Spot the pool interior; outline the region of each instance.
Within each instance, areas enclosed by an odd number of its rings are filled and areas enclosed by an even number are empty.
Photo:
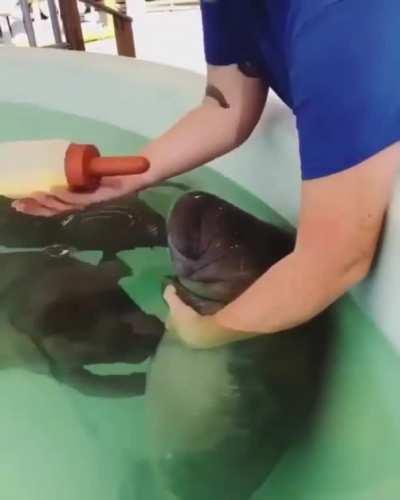
[[[199,484],[188,469],[206,460],[193,442],[193,457],[187,449],[187,469],[183,463],[176,480],[184,484],[182,496],[175,496],[158,466],[160,457],[155,457],[147,401],[163,397],[162,387],[151,386],[152,395],[121,398],[89,397],[45,374],[38,373],[11,361],[9,341],[13,333],[3,313],[0,318],[4,365],[0,379],[2,402],[0,415],[2,452],[0,475],[2,498],[9,500],[162,500],[183,499],[252,500],[396,500],[400,493],[398,459],[400,448],[400,402],[396,396],[400,377],[398,356],[371,321],[347,295],[334,306],[333,339],[324,389],[311,429],[286,450],[275,464],[267,470],[263,481],[251,495],[240,492],[248,473],[242,462],[225,466],[217,460],[228,460],[226,455],[214,457],[217,462],[203,465],[216,468],[208,471],[209,484]],[[104,154],[127,154],[138,151],[147,139],[105,123],[23,104],[0,103],[0,141],[31,139],[66,138],[78,142],[97,143]],[[132,271],[132,275],[121,279],[120,286],[141,309],[164,320],[167,310],[161,298],[162,283],[173,272],[166,248],[156,247],[120,252],[119,257]],[[285,220],[263,202],[211,169],[205,168],[175,179],[189,188],[214,193],[261,218],[283,227],[288,226]],[[214,387],[197,383],[214,364],[214,353],[206,351],[195,355],[182,348],[172,355],[170,362],[182,371],[175,391],[180,391],[182,379],[186,383],[184,393],[173,401],[180,401],[182,414],[210,396],[199,392]],[[141,193],[140,198],[165,218],[182,191],[180,187],[163,185]],[[94,374],[123,374],[132,370],[144,373],[152,369],[152,361],[136,365],[117,363],[91,367]],[[93,250],[75,253],[77,259],[97,265],[102,254]],[[170,435],[185,431],[176,407]],[[255,445],[254,452],[247,457],[248,466],[257,468],[259,451]],[[166,409],[157,416],[161,425],[167,417]],[[174,462],[173,452],[160,458]],[[232,472],[231,482],[222,475],[228,471]],[[209,398],[213,405],[223,403]]]

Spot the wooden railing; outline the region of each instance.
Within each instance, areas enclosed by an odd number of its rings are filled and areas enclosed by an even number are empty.
[[[118,55],[132,57],[136,56],[132,23],[132,18],[114,9],[103,4],[101,0],[59,0],[60,12],[67,44],[70,49],[84,51],[85,49],[85,44],[81,25],[81,21],[77,2],[79,1],[84,4],[92,7],[98,11],[112,15],[114,27]]]

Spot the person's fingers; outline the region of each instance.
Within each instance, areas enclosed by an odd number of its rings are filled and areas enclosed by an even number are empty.
[[[13,207],[17,210],[24,213],[34,215],[42,215],[49,216],[63,212],[83,209],[86,206],[91,204],[109,200],[122,195],[126,191],[126,187],[121,179],[115,178],[104,178],[100,186],[95,191],[89,192],[75,192],[70,190],[64,186],[55,186],[48,193],[44,192],[35,192],[28,197],[17,200],[13,203]]]
[[[29,198],[25,198],[20,200],[16,200],[12,203],[12,207],[17,211],[26,214],[36,216],[40,216],[49,217],[55,215],[55,211],[46,207],[42,205],[34,199]]]
[[[172,317],[176,316],[183,317],[194,317],[198,314],[189,306],[184,303],[178,296],[175,289],[172,285],[168,285],[164,292],[164,299],[169,306],[170,312]]]
[[[163,295],[163,297],[165,301],[170,309],[171,310],[173,309],[177,299],[176,290],[174,286],[170,284],[165,289]]]
[[[55,212],[60,212],[73,210],[77,206],[72,205],[61,200],[56,197],[44,192],[35,192],[29,197],[36,200],[40,204],[49,209],[57,211]]]
[[[25,214],[50,216],[59,213],[73,210],[77,208],[77,206],[69,205],[48,194],[43,192],[36,192],[28,197],[15,200],[12,205],[16,210],[25,213]]]
[[[173,322],[171,316],[172,315],[168,315],[165,321],[165,327],[166,331],[170,332],[174,331],[174,327]]]
[[[76,206],[84,206],[97,201],[98,193],[96,192],[84,193],[74,192],[64,187],[54,187],[50,190],[50,194],[62,202],[68,204]]]

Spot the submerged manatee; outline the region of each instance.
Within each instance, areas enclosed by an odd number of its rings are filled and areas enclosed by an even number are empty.
[[[20,366],[40,372],[48,371],[61,381],[75,387],[82,392],[93,395],[116,396],[143,394],[145,389],[145,373],[135,373],[128,375],[95,375],[87,369],[87,365],[121,363],[140,363],[153,355],[163,333],[163,325],[157,318],[146,314],[130,300],[118,285],[119,279],[131,272],[117,260],[94,266],[68,256],[56,258],[42,252],[17,252],[8,254],[0,254],[0,265],[3,271],[0,276],[0,304],[2,319],[0,346],[0,363],[4,366]]]
[[[331,328],[328,312],[296,330],[247,340],[211,350],[202,351],[189,349],[169,334],[163,338],[153,361],[147,387],[147,405],[152,445],[152,457],[162,480],[167,482],[168,487],[180,500],[246,500],[260,487],[289,446],[309,428],[321,388],[328,345],[328,333]],[[292,235],[252,216],[213,195],[204,193],[188,193],[178,200],[168,222],[168,241],[177,276],[176,287],[182,299],[202,314],[215,312],[236,297],[272,265],[293,249],[294,239]]]
[[[59,243],[80,250],[102,250],[107,258],[122,250],[140,247],[166,246],[166,232],[164,219],[145,203],[135,196],[129,195],[116,200],[94,204],[81,211],[72,212],[51,217],[32,216],[15,211],[11,205],[13,200],[0,196],[0,245],[8,247],[30,248],[35,247],[44,247]]]

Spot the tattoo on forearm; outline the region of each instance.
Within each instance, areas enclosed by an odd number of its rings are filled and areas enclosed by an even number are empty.
[[[216,86],[209,84],[206,88],[206,96],[212,98],[217,101],[220,106],[225,109],[231,108],[230,107],[230,106],[226,99],[224,95]]]
[[[245,61],[247,62],[242,62],[238,64],[238,68],[241,73],[250,78],[260,78],[260,71],[256,64],[252,63],[253,62]]]

